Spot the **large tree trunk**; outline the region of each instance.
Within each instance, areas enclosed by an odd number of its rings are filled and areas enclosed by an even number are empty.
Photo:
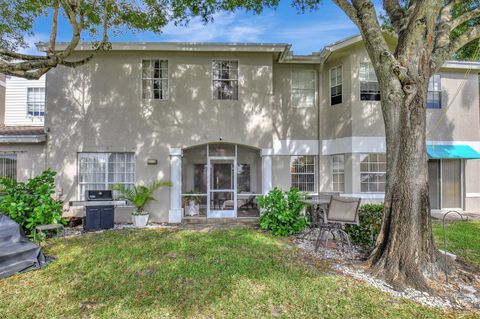
[[[425,102],[427,86],[426,80],[421,77],[416,77],[417,83],[411,84],[412,94],[407,94],[399,92],[381,100],[386,129],[387,149],[387,187],[385,197],[385,209],[382,227],[376,246],[370,257],[373,273],[385,279],[399,289],[409,286],[428,291],[428,286],[425,280],[425,275],[436,273],[436,256],[430,217],[426,148],[426,109]],[[395,85],[395,80],[385,81],[383,92],[393,92],[398,91],[399,85]],[[404,86],[401,91],[406,91]]]

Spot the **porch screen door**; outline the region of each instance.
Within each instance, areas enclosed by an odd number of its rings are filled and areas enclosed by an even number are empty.
[[[441,189],[440,185],[441,181],[440,172],[440,160],[429,160],[428,163],[429,185],[429,192],[431,209],[441,209],[440,200],[441,196],[440,195],[440,189]]]
[[[462,191],[461,182],[461,160],[454,159],[456,160],[443,160],[441,165],[442,169],[442,208],[462,208],[462,200],[461,196]]]
[[[236,194],[235,190],[236,180],[236,174],[235,159],[210,159],[209,200],[210,201],[208,215],[209,218],[215,218],[236,217]]]

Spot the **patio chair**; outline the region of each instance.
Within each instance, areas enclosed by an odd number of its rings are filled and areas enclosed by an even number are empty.
[[[350,248],[351,244],[348,234],[341,228],[346,224],[358,225],[359,221],[358,212],[361,200],[361,198],[342,197],[336,196],[332,196],[328,208],[321,211],[321,215],[323,215],[323,222],[321,216],[318,217],[320,221],[317,226],[320,230],[315,244],[315,252],[318,250],[321,238],[325,236],[325,244],[329,241],[326,236],[326,232],[330,232],[334,237],[336,232],[341,237],[343,236]]]
[[[309,220],[310,223],[309,230],[299,238],[304,239],[309,235],[317,229],[319,229],[321,224],[323,224],[323,212],[328,204],[324,205],[317,205],[314,207],[310,207],[311,211],[309,214],[310,219]],[[319,192],[318,194],[310,197],[311,199],[316,200],[326,200],[331,201],[332,196],[340,196],[340,192]]]

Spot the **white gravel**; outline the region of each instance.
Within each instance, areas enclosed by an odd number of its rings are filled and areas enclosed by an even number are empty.
[[[306,239],[302,239],[302,234],[294,239],[294,243],[303,251],[307,254],[317,259],[328,260],[331,264],[333,269],[346,275],[362,281],[387,293],[396,298],[403,298],[411,300],[430,307],[437,307],[445,309],[450,308],[480,311],[480,275],[479,273],[473,281],[474,285],[465,284],[462,280],[454,276],[450,276],[449,284],[444,286],[445,295],[439,296],[434,296],[424,292],[409,288],[402,291],[398,291],[384,281],[373,276],[366,272],[361,258],[364,257],[356,247],[348,248],[339,245],[335,248],[328,248],[321,245],[316,253],[315,250],[315,242],[316,236],[313,234]]]

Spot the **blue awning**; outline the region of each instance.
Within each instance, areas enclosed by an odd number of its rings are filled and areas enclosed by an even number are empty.
[[[468,145],[427,145],[427,154],[430,159],[480,159],[480,154],[478,152]]]

